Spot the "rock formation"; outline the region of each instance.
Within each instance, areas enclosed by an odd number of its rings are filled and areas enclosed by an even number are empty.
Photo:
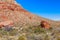
[[[50,28],[50,24],[49,23],[45,21],[41,21],[41,27],[48,29]]]

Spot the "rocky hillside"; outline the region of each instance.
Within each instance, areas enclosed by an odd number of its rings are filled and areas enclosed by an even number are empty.
[[[36,26],[40,25],[40,23],[42,20],[47,21],[50,23],[54,23],[55,25],[55,22],[51,20],[37,16],[33,14],[32,14],[29,12],[25,10],[23,9],[25,8],[21,8],[23,7],[19,5],[13,0],[7,1],[9,0],[1,0],[3,1],[0,0],[0,21],[3,21],[5,19],[2,19],[2,16],[4,16],[8,19],[6,20],[12,20],[14,22],[14,26],[18,25],[21,26],[29,25]]]
[[[31,13],[26,10],[20,5],[19,5],[13,0],[0,0],[0,24],[1,22],[5,23],[3,22],[9,20],[13,21],[13,27],[7,28],[10,26],[0,28],[0,40],[60,40],[60,22],[55,21],[44,18]],[[50,29],[46,29],[41,27],[41,24],[40,26],[41,21],[45,21],[49,23],[51,27]]]

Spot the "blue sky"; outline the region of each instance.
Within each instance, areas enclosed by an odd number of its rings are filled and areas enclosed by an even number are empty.
[[[46,18],[53,20],[60,20],[60,0],[16,0],[17,2],[17,3],[21,4],[23,8],[32,13]]]

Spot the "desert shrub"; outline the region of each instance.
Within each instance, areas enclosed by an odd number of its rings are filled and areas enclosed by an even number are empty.
[[[45,40],[50,40],[48,35],[46,35],[44,39]]]
[[[23,36],[19,36],[18,40],[27,40],[26,36],[22,35]]]
[[[28,40],[34,40],[35,39],[34,34],[28,34],[27,37]]]
[[[9,30],[9,35],[12,36],[17,35],[18,31],[19,30],[14,29],[10,31]]]
[[[46,30],[45,29],[38,26],[39,27],[31,26],[33,27],[28,27],[28,28],[21,30],[28,33],[35,33],[40,34],[41,33],[45,33]]]
[[[33,33],[32,27],[26,27],[28,28],[24,28],[20,31],[27,33]]]
[[[0,37],[2,37],[2,34],[0,29]]]
[[[2,29],[0,29],[0,34],[5,35],[7,35],[7,31],[6,31]]]
[[[35,27],[37,28],[34,28],[33,32],[34,30],[34,33],[45,33],[45,29],[40,27]]]

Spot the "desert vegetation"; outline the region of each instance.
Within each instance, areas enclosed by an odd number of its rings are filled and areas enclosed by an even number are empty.
[[[12,27],[12,29],[8,31],[6,30],[3,29],[5,28],[0,28],[0,36],[1,40],[5,39],[6,40],[10,39],[13,40],[60,40],[60,30],[58,28],[60,27],[55,27],[57,28],[53,27],[49,29],[42,28],[41,26],[30,26],[26,28],[23,27],[22,29],[18,28],[17,29]]]

